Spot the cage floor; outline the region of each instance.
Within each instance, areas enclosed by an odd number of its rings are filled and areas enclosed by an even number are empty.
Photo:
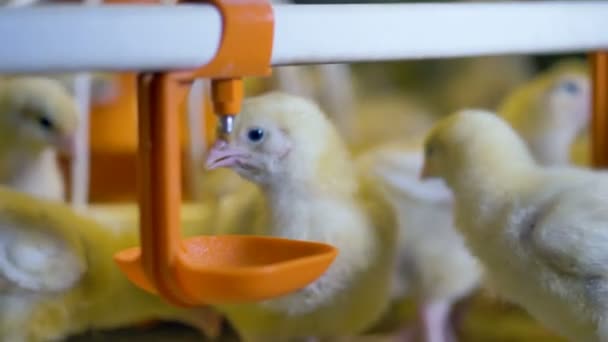
[[[463,317],[462,330],[458,332],[459,342],[484,342],[488,341],[499,342],[564,342],[566,341],[553,335],[533,320],[522,310],[514,306],[493,300],[482,294],[477,294],[467,301],[468,310]],[[158,342],[162,341],[185,342],[200,342],[202,337],[196,331],[178,324],[165,323],[143,328],[133,328],[102,332],[98,331],[90,332],[70,338],[67,342],[98,342],[105,341],[120,342],[135,341]],[[393,308],[394,320],[388,321],[377,327],[367,336],[349,340],[355,342],[375,342],[394,341],[394,337],[388,337],[387,332],[397,327],[399,318],[404,319],[411,318],[413,312],[411,303],[405,303],[399,307]],[[239,340],[230,327],[226,326],[219,341],[236,342]]]

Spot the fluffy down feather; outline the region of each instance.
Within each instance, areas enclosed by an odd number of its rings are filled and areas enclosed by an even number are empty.
[[[333,337],[352,336],[362,332],[377,320],[388,305],[391,274],[394,258],[396,231],[394,214],[389,205],[368,178],[356,171],[347,150],[333,126],[316,105],[302,98],[281,93],[271,93],[246,100],[229,143],[217,143],[209,153],[208,168],[229,167],[243,177],[257,184],[259,188],[251,189],[244,207],[249,209],[252,215],[234,222],[239,227],[225,227],[226,230],[325,242],[338,247],[340,253],[325,275],[312,284],[297,292],[277,299],[249,305],[235,305],[220,307],[246,340],[280,341],[311,337]]]
[[[582,61],[568,60],[557,64],[547,71],[517,89],[505,99],[499,108],[499,113],[523,138],[529,147],[533,155],[542,165],[564,165],[572,163],[572,159],[576,160],[584,165],[588,165],[589,152],[588,139],[583,138],[589,124],[591,103],[590,82],[586,64]]]
[[[143,292],[130,283],[114,263],[112,256],[116,251],[138,244],[136,226],[126,229],[109,229],[88,218],[79,215],[66,205],[33,197],[4,187],[0,188],[0,340],[15,342],[27,341],[31,342],[56,340],[91,329],[108,329],[121,327],[151,319],[178,320],[200,328],[212,326],[213,315],[209,309],[186,310],[168,305],[158,297]]]
[[[608,216],[604,209],[608,193],[608,173],[568,167],[543,167],[537,164],[521,139],[507,123],[492,113],[476,110],[465,110],[450,116],[438,123],[427,138],[424,174],[429,177],[442,177],[454,192],[456,203],[455,213],[457,226],[464,236],[471,250],[479,259],[483,265],[490,284],[500,295],[522,306],[548,327],[573,341],[608,341],[608,302],[605,297],[608,290],[608,233],[605,228]]]
[[[418,138],[378,146],[359,156],[357,161],[362,168],[376,175],[387,192],[391,203],[398,214],[399,233],[397,258],[393,292],[394,299],[401,300],[410,297],[416,298],[419,305],[418,316],[423,325],[415,333],[424,335],[427,341],[446,341],[452,332],[448,319],[453,304],[476,288],[480,279],[480,267],[467,249],[461,236],[453,227],[452,206],[452,194],[441,180],[420,181],[419,176],[424,160],[422,145]]]
[[[35,77],[14,77],[0,81],[0,183],[20,191],[41,197],[61,201],[65,199],[64,181],[58,165],[56,150],[71,152],[73,140],[78,120],[78,111],[74,100],[59,83],[50,79]]]

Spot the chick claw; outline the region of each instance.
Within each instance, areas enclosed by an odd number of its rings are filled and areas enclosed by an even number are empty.
[[[186,317],[184,317],[184,321],[210,339],[215,339],[219,337],[221,333],[222,329],[222,324],[224,320],[223,316],[217,312],[209,308],[200,308],[189,311]]]

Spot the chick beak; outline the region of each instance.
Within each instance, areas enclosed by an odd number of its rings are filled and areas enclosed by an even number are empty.
[[[235,166],[239,163],[241,163],[247,158],[248,154],[243,150],[233,146],[222,140],[218,140],[209,151],[206,161],[206,168],[210,170],[222,167],[231,167]]]

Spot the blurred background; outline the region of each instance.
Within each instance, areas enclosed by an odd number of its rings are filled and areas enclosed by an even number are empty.
[[[561,61],[574,58],[585,60],[585,54],[566,55],[488,56],[482,57],[342,65],[321,65],[276,68],[269,79],[247,79],[246,88],[248,96],[279,89],[316,99],[336,124],[354,151],[362,151],[376,145],[396,139],[422,136],[435,119],[462,108],[478,107],[494,110],[508,94]],[[74,169],[71,156],[63,156],[61,160],[70,198],[79,192],[90,205],[109,205],[134,202],[136,198],[136,174],[135,170],[136,126],[135,74],[94,73],[91,79],[88,103],[89,127],[87,132],[90,148],[86,156],[88,176],[83,189],[73,192]],[[560,341],[518,308],[500,301],[484,291],[479,291],[457,304],[470,310],[462,317],[462,327],[458,332],[460,341]],[[213,140],[215,123],[203,81],[203,86],[197,87],[183,106],[183,154],[190,162],[184,163],[183,180],[186,201],[196,201],[206,190],[197,185],[196,177],[204,150],[203,146]],[[102,332],[97,331],[74,337],[70,341],[129,341],[134,340],[159,341],[163,340],[182,341],[200,340],[201,336],[190,328],[168,322],[160,324]],[[382,335],[394,329],[398,322],[412,317],[412,301],[393,307],[395,322],[387,321],[370,331],[370,337],[363,340],[382,340]],[[326,4],[369,3],[372,1],[334,0],[295,0],[296,4]],[[61,81],[76,96],[78,92],[74,82],[78,75],[49,75]],[[35,6],[50,2],[38,3],[28,0],[0,0],[8,6]],[[231,328],[226,325],[221,340],[236,340]],[[455,2],[459,1],[395,1],[381,2]],[[409,37],[403,36],[403,44],[407,44]]]

